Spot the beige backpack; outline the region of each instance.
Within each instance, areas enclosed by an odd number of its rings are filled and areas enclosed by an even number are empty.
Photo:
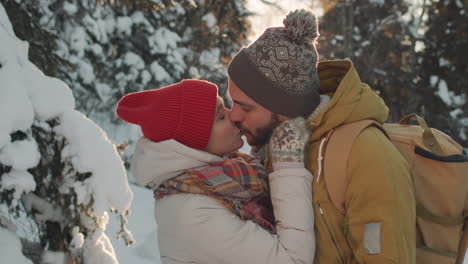
[[[387,123],[382,125],[372,120],[365,120],[343,125],[333,130],[328,140],[324,159],[325,181],[330,183],[327,188],[331,200],[336,207],[342,210],[347,186],[346,164],[352,145],[360,133],[369,126],[375,126],[383,131],[407,161],[412,169],[414,187],[416,199],[416,243],[416,259],[418,264],[436,263],[441,264],[462,264],[468,244],[468,228],[467,224],[468,206],[468,157],[463,148],[447,135],[436,129],[428,127],[424,119],[414,114],[411,114],[402,119],[398,124]],[[409,125],[411,118],[416,118],[420,125]]]

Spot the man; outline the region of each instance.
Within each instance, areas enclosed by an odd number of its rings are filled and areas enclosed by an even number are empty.
[[[323,176],[320,146],[329,131],[344,124],[366,119],[370,119],[383,123],[388,118],[388,109],[383,101],[369,86],[361,82],[353,64],[348,60],[325,61],[319,63],[315,43],[318,33],[316,16],[307,10],[297,10],[289,14],[283,22],[285,27],[267,28],[263,34],[249,46],[240,50],[232,60],[228,68],[229,82],[228,91],[233,102],[230,118],[241,130],[254,150],[265,153],[263,159],[268,169],[270,164],[267,143],[272,131],[285,120],[300,116],[306,117],[311,135],[309,139],[310,143],[305,152],[305,165],[315,176],[313,184],[313,193],[317,249],[314,263],[415,263],[415,203],[410,171],[405,161],[379,128],[369,127],[360,134],[353,145],[347,165],[348,180],[346,189],[343,214],[332,202]]]

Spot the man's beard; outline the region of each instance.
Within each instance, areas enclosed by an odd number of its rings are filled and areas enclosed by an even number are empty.
[[[268,123],[264,126],[256,129],[254,134],[253,133],[242,126],[240,122],[235,123],[237,127],[241,130],[242,134],[249,134],[252,139],[249,143],[249,145],[256,147],[262,146],[266,144],[269,140],[273,132],[273,131],[281,122],[279,119],[279,115],[272,113],[271,116],[270,122]]]

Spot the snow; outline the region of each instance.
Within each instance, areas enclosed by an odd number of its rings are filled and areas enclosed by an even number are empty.
[[[82,27],[78,26],[74,28],[73,28],[69,34],[66,34],[70,36],[69,37],[68,43],[69,41],[70,49],[73,51],[80,57],[84,56],[84,51],[88,43],[87,44],[86,37],[87,35],[85,29]]]
[[[91,197],[87,194],[90,192],[89,189],[89,183],[88,181],[80,182],[72,181],[74,182],[69,182],[66,184],[64,184],[60,190],[63,193],[68,193],[70,188],[74,190],[76,194],[77,198],[77,203],[80,204],[87,204]]]
[[[446,105],[450,106],[452,103],[452,102],[449,90],[448,89],[447,84],[445,80],[439,80],[438,90],[437,93],[438,95]]]
[[[181,5],[178,5],[174,6],[174,7],[178,15],[183,16],[187,13],[186,12],[184,8]],[[193,0],[189,0],[188,2],[187,0],[188,4],[189,4],[193,7],[197,7],[198,6],[196,2]],[[161,1],[159,0],[153,0],[151,1],[161,3]]]
[[[203,51],[200,56],[200,63],[201,65],[205,65],[210,67],[216,66],[220,64],[219,57],[220,59],[220,54],[221,52],[219,48],[214,48],[212,49]]]
[[[69,15],[73,15],[76,14],[77,10],[78,10],[77,6],[73,3],[67,2],[69,1],[64,1],[63,8],[65,12]]]
[[[91,239],[86,239],[83,246],[84,255],[84,263],[91,264],[114,264],[118,262],[114,249],[110,240],[104,233],[109,220],[110,219],[106,211],[102,216],[98,218],[98,224],[97,228],[91,235]]]
[[[57,49],[53,52],[57,55],[61,57],[68,57],[70,53],[69,47],[65,41],[61,39],[62,40],[57,40],[56,45],[57,43]]]
[[[81,60],[80,60],[78,64],[78,73],[80,77],[84,84],[93,84],[91,83],[95,80],[95,76],[93,66],[89,63],[85,61]]]
[[[459,119],[461,115],[462,116],[463,116],[463,112],[460,108],[456,108],[458,109],[455,109],[450,112],[450,116],[454,119]]]
[[[9,25],[8,23],[7,28],[3,27],[4,23],[3,21],[0,27],[0,43],[2,43],[2,48],[0,51],[0,63],[2,66],[0,69],[0,78],[2,86],[2,96],[0,96],[0,120],[3,120],[0,123],[0,149],[8,142],[10,141],[10,131],[24,130],[28,129],[32,124],[34,117],[34,113],[32,104],[30,100],[21,100],[28,97],[27,91],[23,87],[24,83],[22,78],[9,78],[12,76],[22,76],[17,74],[21,68],[20,63],[23,58],[21,57],[14,56],[19,50],[16,45],[17,41],[14,40],[8,32]],[[0,8],[1,12],[4,8]]]
[[[383,70],[376,68],[374,68],[373,71],[378,74],[385,76],[387,76],[387,72]]]
[[[92,17],[89,15],[85,15],[82,21],[87,31],[90,35],[95,37],[98,42],[104,43],[108,41],[107,33],[104,26],[103,28],[102,25],[102,20],[97,20]]]
[[[69,260],[67,255],[62,252],[59,252],[49,251],[48,250],[44,252],[41,257],[41,264],[48,264],[65,263],[69,263],[72,261],[70,260]]]
[[[177,48],[177,43],[181,41],[181,40],[180,36],[176,33],[172,31],[171,31],[165,27],[161,27],[156,30],[154,34],[148,37],[148,40],[151,54],[162,53],[167,53],[172,50]]]
[[[28,193],[22,197],[23,204],[27,211],[31,211],[32,209],[36,212],[35,217],[36,220],[42,223],[45,223],[45,221],[52,221],[61,223],[64,217],[62,210],[58,207],[53,206],[47,201],[38,196],[33,193]]]
[[[415,42],[415,52],[420,52],[424,51],[425,47],[425,43],[422,41],[419,40]]]
[[[141,70],[145,68],[145,64],[142,58],[138,55],[132,52],[127,52],[125,55],[124,60],[124,64],[130,67],[134,68],[138,70]]]
[[[44,75],[35,65],[28,63],[28,67],[24,69],[22,77],[27,80],[26,87],[29,95],[30,101],[34,109],[35,118],[40,121],[46,121],[58,116],[62,112],[69,108],[74,108],[75,104],[72,92],[64,82],[56,78],[52,78]]]
[[[3,227],[12,232],[16,232],[18,229],[16,225],[11,221],[2,216],[0,216],[0,227]]]
[[[465,105],[466,101],[466,94],[455,95],[452,91],[451,94],[452,98],[454,102],[455,107],[456,106],[461,106]]]
[[[185,72],[187,66],[184,59],[184,54],[186,54],[187,50],[186,48],[180,47],[170,52],[169,53],[167,59],[168,63],[169,63],[174,67],[174,71],[172,72],[171,72],[173,77],[177,79]]]
[[[143,24],[145,27],[145,29],[148,29],[150,34],[154,32],[154,29],[149,22],[145,17],[142,12],[138,11],[136,12],[134,12],[131,16],[131,18],[133,22],[133,24],[140,25],[138,24]]]
[[[217,20],[213,13],[208,13],[201,18],[206,24],[208,28],[213,29],[213,27],[217,24]]]
[[[466,96],[465,94],[461,94],[457,95],[452,91],[448,88],[446,81],[436,76],[431,76],[430,79],[431,86],[436,87],[437,85],[437,91],[435,92],[447,106],[458,107],[463,106],[466,102]]]
[[[1,178],[1,186],[0,190],[14,190],[12,202],[12,206],[15,207],[18,205],[18,202],[22,195],[30,192],[35,190],[36,184],[32,175],[28,172],[24,170],[16,170],[14,169],[8,173],[3,174]]]
[[[430,77],[430,84],[432,87],[436,87],[437,83],[439,79],[439,77],[434,75],[433,75],[431,76]]]
[[[171,77],[167,72],[159,63],[155,61],[151,64],[150,69],[153,76],[158,82],[162,82],[171,80]]]
[[[133,23],[131,18],[126,16],[124,17],[118,17],[117,20],[117,30],[120,34],[124,34],[125,35],[130,36],[132,31],[131,28]]]
[[[462,127],[464,128],[460,129],[459,133],[459,137],[463,140],[466,140],[468,138],[465,131],[465,127]]]
[[[370,0],[368,1],[372,4],[379,5],[379,6],[384,5],[385,1],[386,0]]]
[[[20,141],[15,141],[8,144],[1,150],[0,155],[0,163],[10,166],[16,169],[25,170],[29,168],[35,167],[38,163],[40,159],[40,155],[38,151],[38,147],[36,141],[32,139],[28,139]]]
[[[144,87],[145,86],[150,82],[152,78],[151,73],[147,70],[143,70],[140,75],[141,79],[141,83]]]
[[[465,254],[463,263],[466,264],[468,264],[468,254]]]
[[[132,200],[132,194],[128,185],[124,166],[114,145],[111,144],[104,131],[88,118],[76,110],[71,109],[64,112],[61,119],[61,124],[55,128],[56,132],[66,137],[69,143],[62,151],[62,157],[71,159],[73,165],[79,172],[92,172],[94,176],[89,184],[94,200],[94,211],[97,216],[102,216],[107,208],[113,208],[122,213],[129,208]],[[92,142],[92,144],[83,144],[83,142]]]
[[[19,240],[14,233],[0,226],[0,255],[2,259],[2,263],[26,264],[32,264],[32,262],[23,255],[21,250],[22,246]]]
[[[131,214],[127,217],[128,223],[128,227],[132,232],[136,240],[136,243],[129,247],[128,247],[114,236],[110,237],[111,240],[120,263],[156,264],[162,263],[160,261],[157,238],[157,226],[154,217],[154,203],[153,194],[151,190],[132,184],[131,188],[134,194],[134,200],[131,207]],[[117,217],[111,217],[107,228],[108,232],[114,234],[120,230],[120,222]]]
[[[201,75],[199,71],[196,67],[191,66],[189,70],[189,74],[190,78],[195,79],[200,79]]]
[[[76,226],[72,229],[72,239],[69,245],[69,249],[72,250],[79,249],[83,247],[84,243],[84,236],[83,234],[79,232],[79,228],[80,227]]]
[[[160,264],[160,258],[157,239],[157,226],[154,217],[154,205],[153,194],[151,190],[132,184],[130,187],[134,194],[134,200],[131,206],[131,213],[127,218],[129,222],[127,226],[132,231],[136,241],[132,246],[128,247],[115,236],[108,236],[114,248],[114,252],[119,263]],[[3,260],[11,260],[4,262],[19,264],[26,263],[31,264],[31,262],[22,262],[22,258],[27,261],[21,253],[21,246],[16,236],[12,233],[8,236],[4,236],[3,232],[10,232],[0,227],[0,254]],[[83,237],[79,234],[79,230],[76,226],[72,232],[72,239],[69,248],[74,246],[74,250],[78,250],[83,249],[84,245]],[[120,220],[113,214],[109,214],[109,222],[106,228],[106,232],[110,234],[116,234],[120,229]],[[4,247],[2,241],[8,241],[9,247]],[[11,248],[12,244],[17,243],[14,241],[18,241],[17,248]],[[46,254],[50,257],[51,251]],[[8,254],[3,253],[4,249]],[[9,257],[15,252],[14,256]],[[1,221],[2,225],[5,222]]]
[[[110,16],[103,20],[98,20],[98,22],[103,29],[109,34],[113,33],[116,27],[116,22],[114,18],[115,17]]]
[[[96,83],[95,87],[95,91],[96,91],[100,99],[103,103],[106,103],[111,97],[113,93],[112,92],[111,88],[108,84],[102,83]]]
[[[97,44],[92,44],[87,47],[87,50],[91,51],[96,57],[101,57],[103,52],[102,46]]]

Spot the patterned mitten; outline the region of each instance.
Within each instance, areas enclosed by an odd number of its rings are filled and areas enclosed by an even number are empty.
[[[303,167],[304,157],[304,152],[303,152],[306,141],[308,140],[309,134],[304,118],[298,117],[299,118],[290,119],[285,121],[275,129],[272,135],[269,143],[269,147],[271,152],[271,157],[273,165],[281,162],[302,163]]]

